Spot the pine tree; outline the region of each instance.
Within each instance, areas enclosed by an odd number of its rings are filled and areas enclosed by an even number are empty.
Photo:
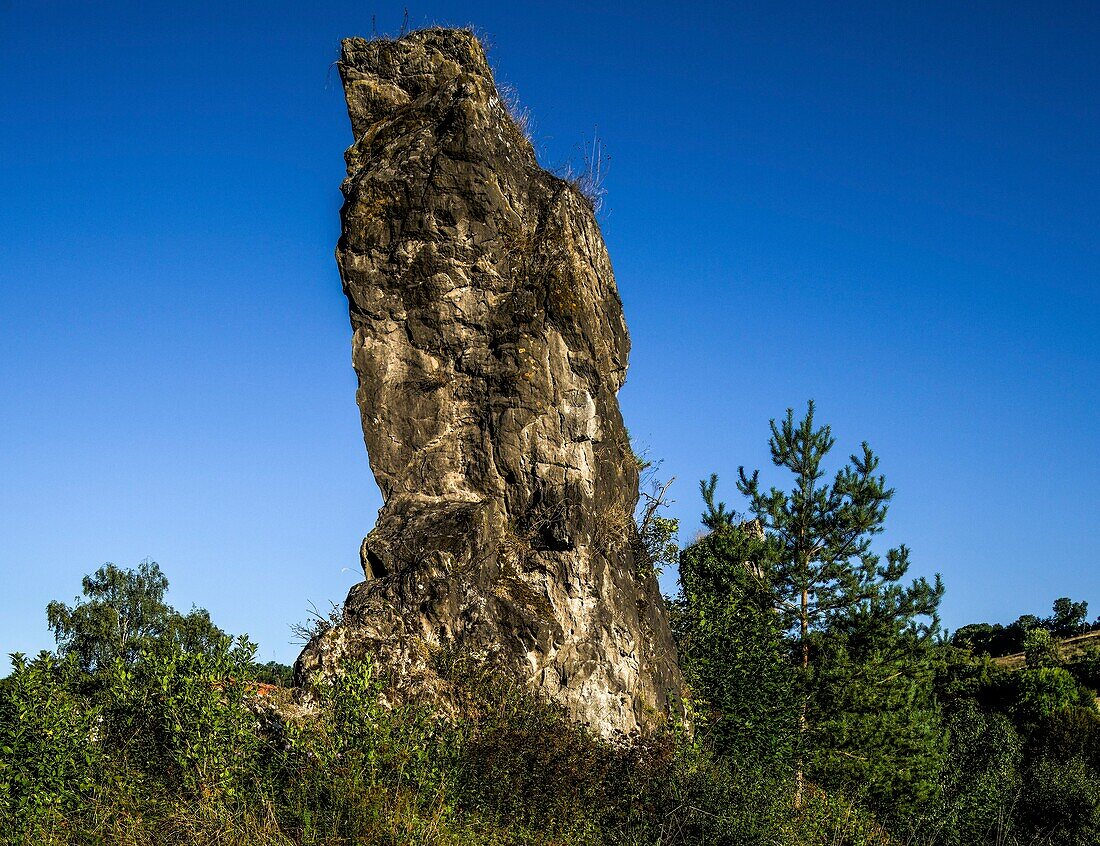
[[[913,708],[912,697],[931,698],[931,682],[915,682],[910,661],[938,630],[937,607],[944,590],[938,575],[932,585],[923,577],[906,586],[901,583],[909,567],[909,549],[903,545],[888,550],[884,558],[872,549],[872,539],[883,531],[888,505],[894,493],[877,472],[879,461],[867,444],[827,481],[823,462],[835,443],[829,426],[815,427],[812,400],[804,419],[796,422],[790,408],[781,424],[771,420],[770,450],[773,464],[793,474],[791,491],[762,487],[758,470],[749,475],[740,467],[737,488],[748,499],[748,511],[764,531],[770,548],[768,577],[777,611],[795,646],[801,678],[800,731],[803,743],[796,769],[796,805],[801,803],[805,761],[822,759],[814,744],[863,737],[869,742],[914,743],[933,754],[936,743],[928,714],[921,715],[908,738],[886,738],[869,725],[824,733],[810,721],[821,712],[813,706],[815,696],[826,697],[842,687],[842,675],[853,683],[879,676],[879,682],[866,685],[867,695],[880,695],[884,709]],[[700,485],[708,509],[703,522],[712,530],[738,523],[737,515],[715,500],[717,477]],[[846,755],[880,755],[882,750],[847,751]],[[906,678],[905,692],[884,682]]]

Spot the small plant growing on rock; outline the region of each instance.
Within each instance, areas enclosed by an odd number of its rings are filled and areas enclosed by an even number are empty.
[[[343,607],[331,602],[328,612],[321,612],[313,602],[307,612],[307,620],[291,624],[290,628],[294,640],[304,644],[309,642],[315,637],[322,635],[343,622]]]
[[[605,145],[594,128],[591,141],[582,141],[580,147],[580,165],[570,161],[559,172],[562,178],[571,184],[588,202],[594,213],[598,214],[603,210],[607,193],[605,182],[610,163],[610,157],[607,153]]]

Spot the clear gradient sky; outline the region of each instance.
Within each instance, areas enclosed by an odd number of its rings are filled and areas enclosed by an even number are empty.
[[[884,541],[911,545],[914,574],[943,573],[947,626],[1046,612],[1059,595],[1090,600],[1100,614],[1100,448],[1100,6],[1095,3],[548,3],[410,3],[409,24],[473,24],[486,35],[499,81],[512,85],[529,111],[542,164],[560,167],[597,128],[611,156],[604,227],[634,341],[630,375],[621,398],[630,433],[678,479],[673,491],[685,541],[698,530],[697,480],[715,470],[732,505],[736,467],[767,465],[767,420],[813,397],[838,438],[837,455],[869,440],[896,492]],[[205,606],[222,627],[258,639],[261,659],[293,660],[288,624],[304,618],[308,602],[339,601],[359,575],[357,550],[380,505],[360,435],[347,313],[334,261],[344,148],[352,141],[333,63],[341,36],[398,30],[403,5],[342,2],[185,3],[0,0],[0,653],[52,647],[43,608],[78,593],[81,576],[108,560],[129,567],[150,556],[165,568],[176,607]]]

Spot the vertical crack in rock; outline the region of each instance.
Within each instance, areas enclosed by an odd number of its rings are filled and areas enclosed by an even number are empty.
[[[539,168],[531,145],[509,116],[478,40],[468,31],[432,29],[393,40],[346,39],[339,64],[355,140],[346,153],[347,175],[337,258],[353,326],[353,354],[365,442],[384,505],[360,552],[366,580],[350,589],[342,624],[312,639],[298,660],[298,679],[333,671],[347,656],[368,655],[392,671],[398,691],[446,693],[432,658],[444,648],[487,660],[519,676],[604,736],[644,734],[679,712],[683,685],[656,577],[636,561],[640,547],[633,516],[638,496],[638,471],[616,399],[627,369],[629,339],[612,268],[590,203],[572,185]]]

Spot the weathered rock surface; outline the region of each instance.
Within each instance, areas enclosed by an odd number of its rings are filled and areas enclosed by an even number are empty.
[[[531,145],[508,114],[478,40],[468,31],[434,29],[391,40],[346,39],[339,64],[355,139],[346,153],[348,172],[337,258],[350,308],[359,405],[370,464],[386,503],[360,551],[366,580],[349,591],[342,624],[309,642],[298,661],[298,678],[331,671],[348,656],[369,655],[393,671],[400,688],[446,695],[432,662],[443,649],[483,658],[519,676],[605,736],[645,733],[679,712],[682,681],[657,580],[642,560],[633,514],[638,497],[638,470],[615,397],[626,375],[629,340],[612,269],[591,205],[574,186],[539,168]]]

